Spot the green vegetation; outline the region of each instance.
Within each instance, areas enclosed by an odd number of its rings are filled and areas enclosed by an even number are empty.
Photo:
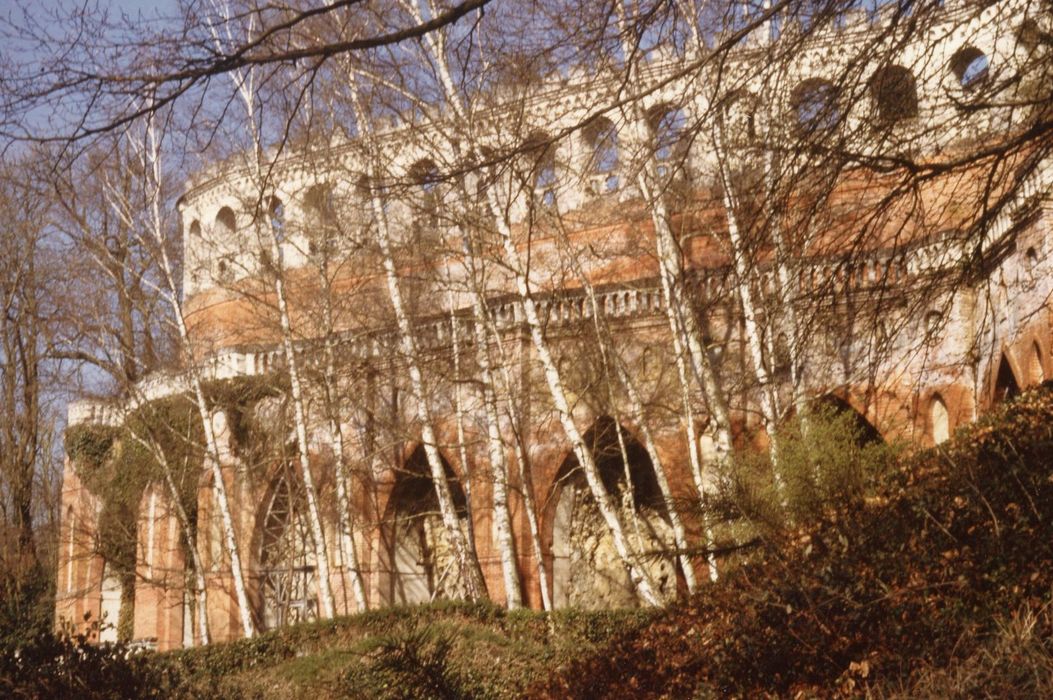
[[[118,623],[118,637],[123,640],[131,640],[133,623],[137,525],[140,502],[147,487],[153,483],[162,483],[166,496],[170,491],[165,479],[166,469],[179,494],[192,526],[196,523],[197,492],[204,458],[202,426],[198,409],[189,397],[177,395],[145,403],[128,415],[120,427],[93,425],[74,425],[66,431],[65,447],[85,487],[100,500],[98,551],[122,582],[123,595]],[[209,406],[224,409],[237,445],[266,444],[261,432],[251,421],[252,408],[261,398],[280,395],[281,388],[268,376],[209,381],[204,388]]]
[[[393,608],[278,630],[252,639],[162,654],[129,654],[123,645],[105,648],[91,646],[85,638],[41,638],[21,647],[20,657],[0,653],[0,696],[107,698],[114,697],[169,698],[300,698],[304,697],[423,698],[449,697],[518,698],[529,686],[542,682],[552,670],[585,652],[597,650],[616,636],[639,630],[655,617],[655,611],[564,611],[550,615],[529,611],[509,612],[492,605],[443,602],[426,606]],[[62,669],[65,658],[73,664],[73,672],[38,674],[35,669]],[[82,657],[96,665],[90,669],[79,670]]]
[[[854,508],[875,492],[894,464],[899,448],[885,443],[859,415],[829,402],[820,402],[802,419],[795,417],[788,420],[778,433],[778,465],[773,464],[771,452],[754,450],[737,454],[726,473],[721,475],[718,501],[711,505],[716,527],[724,526],[734,531],[736,540],[741,542],[756,536],[768,539],[781,536],[792,524],[819,522],[829,510]],[[776,486],[775,473],[782,485]]]

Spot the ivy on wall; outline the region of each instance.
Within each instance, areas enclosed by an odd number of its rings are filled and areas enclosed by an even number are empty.
[[[168,495],[164,469],[168,468],[192,528],[196,527],[198,494],[204,462],[204,436],[197,407],[189,397],[180,395],[147,402],[129,414],[120,427],[86,424],[67,428],[64,441],[66,452],[83,484],[100,502],[96,533],[96,550],[122,582],[122,601],[118,624],[118,637],[124,642],[133,636],[135,570],[139,507],[145,491],[151,484],[160,483]],[[261,398],[281,396],[282,386],[271,377],[252,377],[207,382],[204,387],[209,409],[224,411],[237,449],[246,454],[267,442],[264,430],[253,418],[253,408]],[[150,445],[160,448],[165,465],[157,459]]]

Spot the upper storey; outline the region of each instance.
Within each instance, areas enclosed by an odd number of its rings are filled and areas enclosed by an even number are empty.
[[[573,229],[610,228],[642,201],[637,179],[646,160],[669,182],[696,190],[718,179],[717,144],[728,153],[757,153],[779,142],[799,144],[836,133],[840,146],[860,157],[884,158],[909,151],[917,159],[934,161],[987,134],[1004,134],[1023,118],[1003,95],[1001,107],[974,109],[994,86],[1012,85],[1034,56],[1026,32],[1049,21],[1023,0],[1008,0],[988,6],[954,3],[923,17],[884,12],[870,18],[862,11],[806,38],[799,27],[786,26],[773,42],[765,29],[740,38],[726,58],[655,51],[631,78],[577,71],[523,87],[516,96],[496,95],[464,125],[449,117],[383,126],[375,139],[381,153],[372,183],[367,177],[363,149],[355,140],[344,140],[325,149],[283,156],[263,177],[252,166],[228,161],[201,175],[179,202],[185,249],[184,292],[188,299],[225,288],[257,274],[271,247],[260,235],[275,232],[285,269],[303,268],[318,254],[346,259],[369,247],[372,231],[371,196],[378,195],[398,245],[412,247],[425,241],[454,250],[459,216],[447,215],[455,198],[462,213],[470,209],[463,200],[487,196],[484,171],[506,178],[498,189],[513,226],[535,220],[537,210],[558,211]],[[728,125],[718,143],[713,125],[720,114]],[[366,267],[351,265],[353,274],[368,274]],[[468,137],[476,147],[462,148]]]

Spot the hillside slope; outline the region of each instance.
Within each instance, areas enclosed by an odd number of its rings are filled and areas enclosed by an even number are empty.
[[[766,545],[762,556],[718,584],[706,587],[689,603],[670,609],[644,631],[626,633],[607,647],[574,662],[531,692],[536,697],[614,697],[803,696],[871,693],[875,695],[973,693],[1026,697],[1053,694],[1050,603],[1053,578],[1053,387],[1048,383],[964,429],[941,447],[905,458],[874,496]],[[987,663],[987,676],[977,670]]]

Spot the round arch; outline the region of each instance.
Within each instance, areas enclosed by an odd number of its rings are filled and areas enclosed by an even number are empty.
[[[796,127],[802,133],[816,133],[827,132],[837,127],[842,117],[840,107],[840,96],[838,88],[828,80],[820,78],[811,78],[803,81],[796,86],[791,94],[790,102]]]
[[[875,72],[870,81],[868,87],[879,119],[886,124],[916,117],[918,113],[918,99],[916,81],[912,72],[901,65],[888,65]]]

